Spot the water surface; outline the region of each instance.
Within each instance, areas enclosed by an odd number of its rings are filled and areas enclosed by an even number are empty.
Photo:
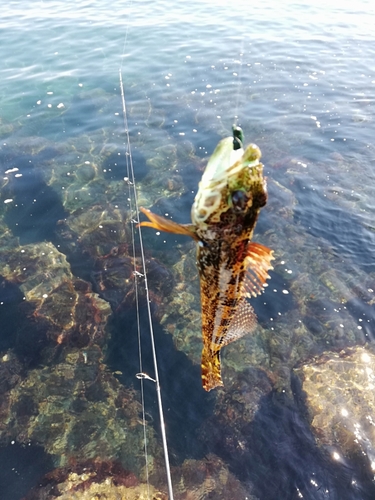
[[[205,394],[201,388],[199,370],[199,322],[191,328],[191,337],[186,337],[189,309],[177,309],[177,263],[185,262],[181,280],[191,300],[190,308],[199,318],[199,299],[192,244],[183,238],[143,231],[150,270],[154,269],[154,321],[172,465],[178,467],[184,460],[216,453],[255,498],[313,499],[368,499],[375,495],[372,475],[358,456],[336,451],[346,458],[338,463],[327,443],[320,443],[309,424],[303,392],[291,371],[327,350],[337,352],[349,346],[372,344],[375,331],[373,306],[375,237],[373,188],[375,179],[374,112],[375,65],[374,6],[370,1],[266,2],[252,7],[248,2],[202,1],[116,2],[36,2],[10,1],[3,7],[0,28],[0,158],[3,177],[1,196],[3,280],[1,284],[2,356],[17,356],[17,376],[27,381],[29,370],[53,367],[60,361],[59,335],[53,342],[38,322],[29,327],[35,303],[24,299],[26,278],[13,274],[10,248],[33,249],[35,262],[45,241],[67,257],[66,280],[80,279],[89,284],[112,309],[103,344],[103,362],[126,388],[134,387],[139,399],[139,386],[134,374],[139,371],[135,308],[130,285],[125,301],[123,283],[130,278],[130,222],[122,229],[120,221],[128,216],[124,130],[119,83],[119,68],[123,76],[136,181],[140,203],[186,223],[204,164],[220,138],[230,134],[233,121],[242,126],[247,141],[257,142],[262,151],[269,188],[269,203],[262,212],[257,228],[257,240],[275,249],[276,263],[267,292],[253,303],[259,318],[260,333],[224,350],[224,375],[229,395]],[[3,498],[14,500],[22,498],[42,474],[65,461],[31,435],[26,417],[15,427],[4,417],[8,430],[1,428],[3,451],[15,446]],[[145,386],[146,407],[160,454],[159,424],[153,384]],[[146,310],[141,306],[145,371],[153,373],[148,336]],[[231,383],[255,410],[250,414],[241,413],[245,406],[235,406]],[[119,289],[102,281],[104,261],[118,279]],[[240,412],[233,428],[222,414],[227,406]],[[100,217],[108,233],[97,240],[93,228]],[[39,315],[51,315],[46,308],[37,309]],[[47,268],[42,282],[51,283]],[[80,294],[87,285],[74,284]],[[35,454],[23,451],[25,442]],[[270,381],[263,381],[262,369]],[[6,382],[2,392],[11,390]],[[39,419],[33,409],[31,419]],[[108,255],[122,256],[114,261]]]

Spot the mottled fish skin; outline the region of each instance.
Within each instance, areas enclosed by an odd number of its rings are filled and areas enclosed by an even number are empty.
[[[267,202],[266,182],[263,176],[263,165],[259,162],[261,154],[259,148],[252,144],[244,152],[242,148],[233,151],[233,138],[229,137],[221,140],[209,161],[200,183],[191,214],[193,225],[179,225],[143,209],[151,222],[140,223],[144,226],[150,226],[160,230],[189,235],[197,241],[197,263],[200,279],[203,348],[202,353],[202,381],[204,389],[208,391],[218,386],[222,386],[220,362],[220,351],[222,347],[252,331],[256,324],[256,317],[252,308],[246,298],[260,294],[272,266],[273,252],[263,245],[251,242],[253,233],[260,210]]]
[[[226,183],[220,186],[220,191],[211,185],[211,191],[219,192],[220,204],[210,213],[211,197],[197,194],[197,198],[200,202],[192,206],[197,213],[191,217],[196,221],[196,233],[200,241],[197,251],[197,265],[199,269],[201,292],[203,349],[202,354],[202,373],[203,387],[207,390],[223,385],[220,372],[220,350],[223,346],[249,332],[255,327],[256,319],[252,308],[245,298],[246,293],[244,287],[246,275],[249,246],[260,210],[266,204],[267,198],[266,182],[263,177],[263,166],[259,161],[261,152],[257,146],[251,144],[241,158],[226,170]],[[241,314],[241,325],[234,321],[234,316]],[[205,213],[204,221],[197,222],[201,213]],[[215,179],[217,187],[221,179]],[[209,185],[202,188],[209,191]]]

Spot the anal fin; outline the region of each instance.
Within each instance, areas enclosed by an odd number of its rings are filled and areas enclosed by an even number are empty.
[[[252,306],[249,304],[243,296],[239,301],[234,315],[228,327],[228,329],[225,335],[221,340],[220,346],[223,347],[236,340],[251,332],[255,329],[257,322],[256,315]]]

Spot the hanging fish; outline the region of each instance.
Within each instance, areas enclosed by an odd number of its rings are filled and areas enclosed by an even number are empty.
[[[200,279],[203,347],[202,354],[202,381],[204,389],[208,391],[218,386],[222,386],[220,362],[220,351],[222,347],[252,331],[257,323],[254,310],[246,299],[260,294],[272,268],[273,251],[259,243],[250,242],[260,210],[266,203],[267,199],[266,181],[263,176],[263,166],[260,162],[261,152],[255,144],[250,144],[244,152],[242,147],[243,135],[241,128],[233,126],[233,137],[228,137],[221,140],[210,158],[200,183],[191,211],[192,224],[182,225],[157,215],[141,206],[141,210],[150,220],[139,224],[172,233],[188,235],[197,242],[197,263]]]

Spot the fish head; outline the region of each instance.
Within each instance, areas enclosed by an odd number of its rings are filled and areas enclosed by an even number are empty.
[[[221,140],[209,160],[199,185],[198,191],[193,204],[191,214],[192,222],[198,232],[207,231],[211,225],[222,224],[225,218],[232,224],[238,222],[255,221],[261,207],[265,205],[267,200],[267,191],[266,182],[263,176],[263,166],[260,161],[261,153],[259,147],[251,143],[245,150],[241,147],[235,149],[233,137],[228,137]]]

